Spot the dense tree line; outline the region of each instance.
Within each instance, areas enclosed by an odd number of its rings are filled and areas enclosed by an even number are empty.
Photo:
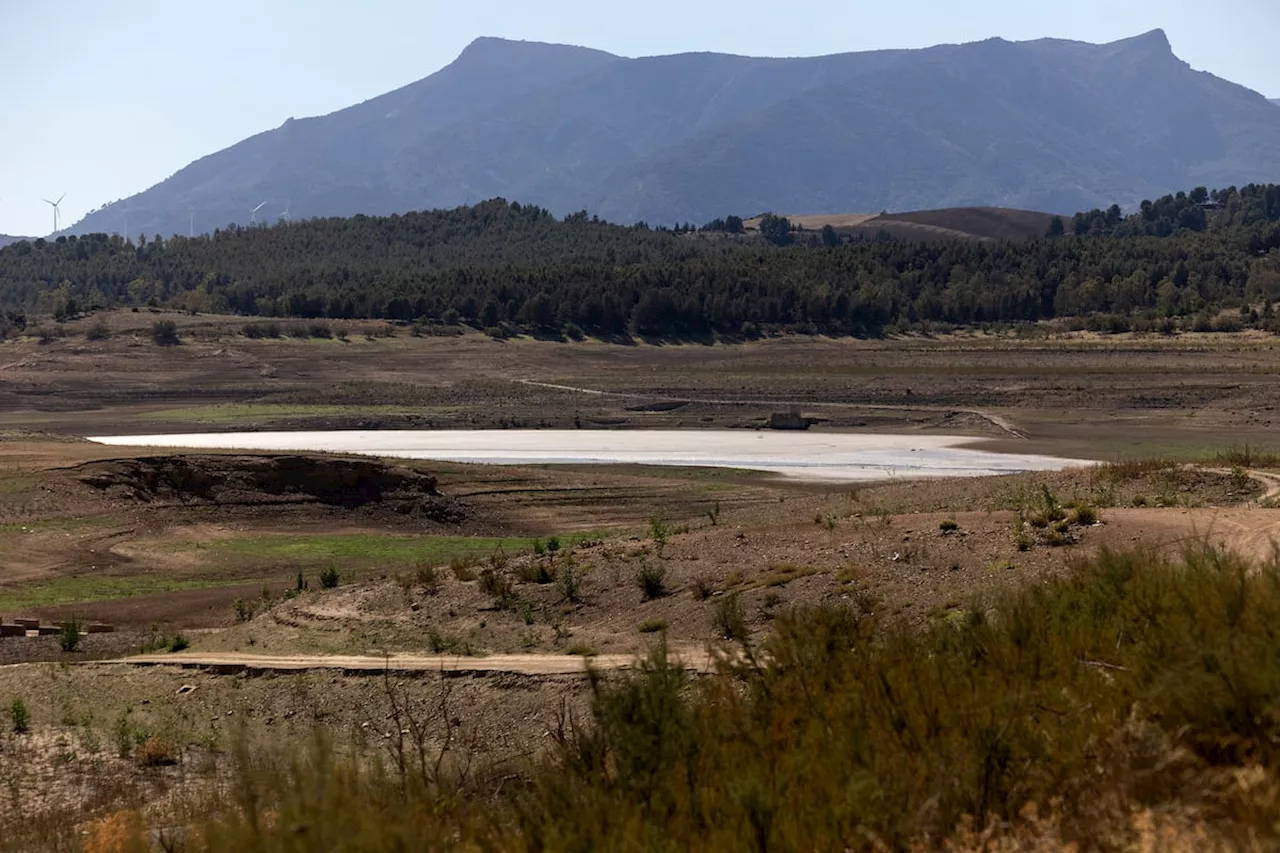
[[[1111,325],[1210,315],[1224,308],[1245,306],[1270,319],[1270,304],[1280,293],[1280,186],[1177,195],[1146,204],[1127,219],[1114,210],[1083,213],[1072,222],[1075,232],[1031,242],[961,241],[918,243],[888,241],[842,242],[829,233],[808,241],[790,240],[790,222],[775,216],[766,235],[736,234],[737,222],[713,223],[720,228],[671,230],[611,225],[580,212],[560,221],[543,209],[494,200],[472,207],[385,217],[361,216],[248,228],[233,226],[206,237],[128,240],[100,234],[16,244],[0,249],[0,311],[67,315],[99,307],[154,305],[196,311],[279,317],[459,321],[492,330],[675,338],[752,335],[777,331],[864,335],[912,327],[1025,322],[1065,316],[1106,316]]]

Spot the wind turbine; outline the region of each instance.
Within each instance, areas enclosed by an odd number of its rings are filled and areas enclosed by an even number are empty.
[[[47,199],[43,199],[46,203],[50,204],[53,209],[54,225],[53,232],[56,234],[59,229],[60,214],[59,207],[60,203],[65,197],[66,193],[64,192],[57,201],[51,201]]]
[[[283,212],[281,213],[279,218],[283,221],[290,221],[290,211],[291,201],[287,200],[286,206]]]
[[[259,210],[266,205],[267,201],[265,200],[259,204],[251,210],[250,224],[254,224],[257,222],[256,215]]]

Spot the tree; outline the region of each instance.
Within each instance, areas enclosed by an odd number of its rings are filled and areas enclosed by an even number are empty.
[[[779,246],[788,245],[791,241],[792,224],[788,219],[771,213],[767,213],[762,216],[759,227],[761,235],[769,242]]]
[[[1065,227],[1061,216],[1054,216],[1051,220],[1047,232],[1047,236],[1051,238],[1062,237],[1065,233]]]
[[[821,233],[821,238],[823,246],[830,248],[840,245],[840,238],[833,226],[827,224],[823,226]]]

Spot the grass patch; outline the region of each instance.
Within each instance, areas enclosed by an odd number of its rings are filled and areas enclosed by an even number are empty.
[[[141,574],[136,576],[106,577],[101,575],[69,577],[22,585],[18,588],[0,590],[0,610],[13,611],[75,603],[103,601],[197,589],[205,589],[265,582],[243,578],[225,579],[197,578],[178,579],[149,574]]]
[[[161,421],[218,424],[225,424],[246,421],[352,416],[356,417],[437,414],[446,413],[453,410],[446,407],[434,407],[383,405],[343,405],[276,403],[236,403],[165,409],[139,414],[139,418]]]
[[[250,563],[312,565],[338,562],[344,570],[365,568],[418,567],[422,565],[447,565],[456,560],[479,562],[500,550],[507,553],[532,550],[534,539],[525,537],[414,536],[370,533],[366,534],[264,535],[231,538],[188,547],[205,549],[217,563],[243,565]],[[560,538],[571,545],[599,534],[582,533]]]

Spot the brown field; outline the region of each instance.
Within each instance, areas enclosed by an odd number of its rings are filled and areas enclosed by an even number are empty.
[[[175,315],[184,344],[161,349],[146,334],[156,315],[145,311],[109,314],[110,340],[86,341],[87,320],[67,322],[61,337],[0,342],[0,615],[108,622],[116,632],[86,636],[77,651],[62,652],[57,637],[0,639],[0,695],[28,703],[37,736],[23,743],[24,761],[51,769],[68,748],[98,797],[84,800],[83,815],[101,814],[122,796],[153,803],[191,784],[184,773],[130,775],[129,762],[93,763],[78,744],[105,738],[121,717],[182,744],[184,768],[216,767],[237,722],[251,738],[300,738],[320,725],[356,744],[386,720],[384,675],[354,666],[307,669],[306,656],[485,658],[627,661],[663,636],[693,662],[730,638],[755,641],[791,606],[842,602],[919,626],[959,617],[995,593],[1069,571],[1073,560],[1105,546],[1170,548],[1201,538],[1265,557],[1280,526],[1275,452],[1280,340],[1260,334],[1102,337],[1049,331],[1027,337],[979,334],[872,341],[785,339],[735,346],[624,346],[491,339],[475,333],[422,338],[376,322],[332,323],[347,339],[246,339],[242,319]],[[987,479],[830,486],[780,481],[754,472],[673,468],[472,466],[421,462],[391,463],[435,478],[430,504],[450,512],[410,512],[384,501],[353,507],[255,492],[210,501],[184,491],[102,487],[85,481],[104,461],[165,455],[85,443],[83,435],[271,428],[456,427],[759,428],[772,412],[794,404],[819,421],[814,429],[943,432],[971,435],[990,447],[1116,462],[1096,469]],[[583,708],[584,680],[529,664],[525,673],[466,667],[447,683],[479,757],[495,761],[533,753],[562,708]],[[199,663],[250,654],[255,666],[199,667]],[[248,455],[200,453],[207,469]],[[69,793],[40,798],[40,808],[65,809]],[[107,661],[146,651],[150,667]],[[321,589],[321,572],[337,571],[338,586]],[[179,634],[191,648],[170,653]]]
[[[949,239],[1028,240],[1045,237],[1054,214],[1035,211],[993,207],[968,207],[881,214],[815,214],[786,216],[792,223],[807,231],[817,231],[828,225],[843,233],[873,237],[883,230],[896,239],[922,241]],[[745,228],[759,230],[759,217],[744,222]]]

